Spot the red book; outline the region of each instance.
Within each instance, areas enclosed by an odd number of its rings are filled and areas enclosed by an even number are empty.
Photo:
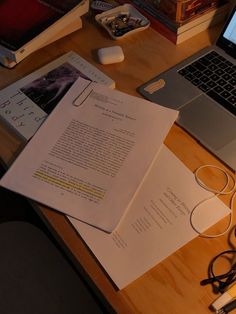
[[[73,1],[66,9],[64,6],[64,11],[62,10],[60,5],[56,6],[59,1],[54,1],[24,0],[6,0],[0,2],[0,44],[12,50],[16,50],[22,46],[40,33],[52,24],[70,10],[73,6],[77,5],[79,1]]]
[[[87,13],[89,6],[89,0],[13,0],[0,0],[0,63],[8,67],[12,67],[23,59],[28,55],[37,49],[59,38],[64,34],[69,34],[70,28],[74,30],[78,27],[82,27],[80,16],[83,14]]]

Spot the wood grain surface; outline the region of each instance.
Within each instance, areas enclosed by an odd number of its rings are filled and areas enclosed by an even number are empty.
[[[122,290],[117,290],[80,237],[67,220],[64,215],[35,203],[33,205],[48,225],[60,238],[89,275],[98,288],[104,295],[118,313],[135,313],[178,314],[182,313],[201,314],[211,313],[208,307],[217,296],[213,292],[210,286],[201,287],[199,282],[207,276],[207,269],[209,262],[215,255],[224,250],[235,247],[236,241],[231,233],[216,239],[209,239],[198,237],[179,250]],[[212,43],[215,39],[219,31],[219,26],[204,32],[181,44],[176,46],[150,28],[144,31],[131,36],[118,42],[111,39],[107,33],[94,22],[93,16],[89,15],[83,18],[83,28],[30,55],[13,69],[0,68],[0,89],[28,74],[66,52],[73,50],[116,81],[116,88],[127,93],[141,97],[136,90],[138,86],[202,48]],[[201,165],[208,163],[223,166],[221,163],[188,134],[175,124],[167,137],[165,143],[192,172]],[[1,150],[1,161],[7,168],[25,145],[19,138],[1,123],[0,128]],[[113,46],[118,44],[123,48],[125,59],[122,63],[103,66],[97,62],[96,53],[98,48]],[[210,230],[216,232],[222,231],[228,219],[224,219]],[[214,180],[222,184],[223,178],[219,176],[214,176]],[[222,197],[223,201],[228,205],[229,197]],[[212,175],[209,170],[205,174],[206,178]],[[166,239],[157,239],[158,242]]]

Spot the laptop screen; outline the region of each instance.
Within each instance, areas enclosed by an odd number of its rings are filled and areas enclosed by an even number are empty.
[[[225,38],[230,41],[234,43],[235,45],[236,43],[236,12],[234,12],[234,13],[230,21],[230,22],[227,27],[223,34],[224,38]]]
[[[235,6],[222,31],[216,44],[221,48],[227,53],[233,57],[236,58],[236,6]]]

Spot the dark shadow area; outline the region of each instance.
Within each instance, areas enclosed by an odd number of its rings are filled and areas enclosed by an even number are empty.
[[[83,288],[86,291],[88,298],[92,298],[98,309],[103,313],[115,313],[115,312],[107,301],[88,276],[85,271],[75,258],[72,255],[64,246],[51,232],[43,221],[38,215],[27,200],[22,196],[0,187],[0,198],[1,202],[0,209],[0,228],[8,222],[26,222],[36,227],[42,231],[44,235],[48,238],[53,247],[58,251],[60,255],[67,265],[69,269],[74,272],[78,282]],[[82,309],[78,309],[78,313],[94,314],[89,310],[87,312],[85,308],[81,313]],[[5,171],[3,167],[0,166],[0,177],[2,177]],[[45,305],[45,313],[47,313],[46,304]],[[81,302],[82,307],[84,302]],[[47,268],[47,265],[44,266]]]
[[[46,230],[44,225],[30,205],[23,197],[5,189],[0,187],[0,198],[1,202],[0,209],[0,223],[10,221],[25,221],[33,224],[41,229],[42,229]],[[1,165],[0,167],[0,177],[2,177],[5,171],[5,170]]]

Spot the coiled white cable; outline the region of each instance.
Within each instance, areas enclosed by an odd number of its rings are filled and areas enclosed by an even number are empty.
[[[223,235],[227,233],[230,229],[232,225],[233,219],[233,211],[236,194],[235,187],[236,189],[236,182],[235,178],[231,175],[227,173],[227,171],[220,167],[213,165],[207,164],[199,167],[194,171],[195,178],[198,184],[203,188],[213,193],[214,193],[214,195],[201,201],[196,205],[194,207],[191,212],[190,217],[190,222],[193,229],[202,237],[211,238],[215,238]],[[224,231],[218,234],[208,234],[200,232],[194,225],[193,223],[193,219],[192,219],[195,212],[200,205],[206,202],[215,197],[222,195],[230,195],[228,194],[232,194],[232,196],[230,202],[230,206],[229,221]],[[226,182],[221,190],[217,190],[207,186],[206,184],[202,182],[199,176],[199,172],[205,168],[213,168],[223,173],[226,179]],[[230,189],[230,183],[233,182],[233,185]]]

